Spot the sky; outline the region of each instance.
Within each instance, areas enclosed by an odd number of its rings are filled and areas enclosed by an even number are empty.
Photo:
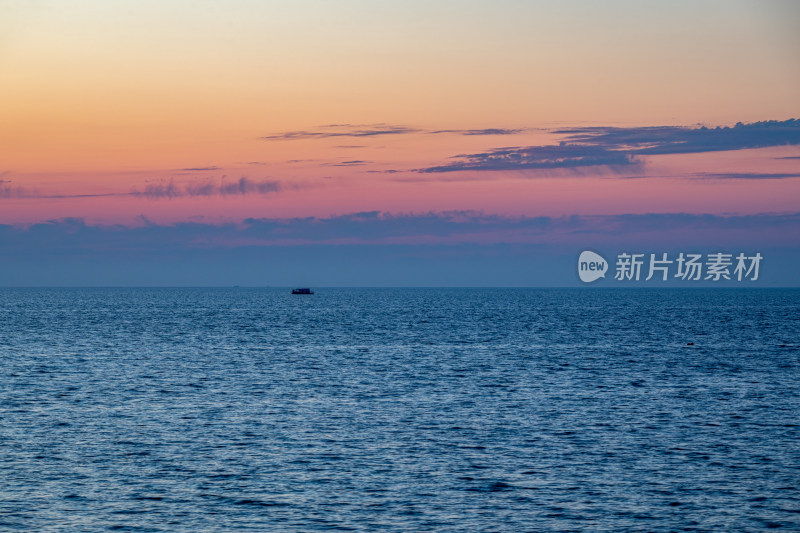
[[[792,1],[430,1],[421,2],[210,0],[66,1],[0,0],[0,286],[82,285],[579,286],[576,263],[581,250],[596,250],[612,261],[620,252],[764,254],[762,278],[749,286],[800,286],[795,271],[800,249],[800,4]],[[621,286],[603,278],[596,286]]]

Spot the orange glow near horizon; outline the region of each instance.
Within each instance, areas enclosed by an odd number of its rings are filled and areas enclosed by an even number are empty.
[[[703,175],[754,173],[800,174],[797,157],[798,147],[642,157],[642,165],[619,171],[601,165],[549,170],[418,173],[417,169],[448,164],[461,154],[479,154],[505,147],[550,146],[562,139],[551,131],[566,126],[726,125],[770,119],[784,120],[798,115],[800,68],[793,53],[799,43],[790,25],[799,8],[751,2],[729,5],[634,7],[626,2],[531,5],[505,1],[483,5],[444,2],[386,5],[354,0],[338,3],[208,2],[201,8],[185,0],[105,3],[85,0],[60,5],[8,2],[0,24],[0,224],[24,224],[67,216],[100,223],[134,223],[142,216],[163,222],[328,215],[360,211],[419,212],[463,209],[502,214],[548,215],[652,212],[743,213],[796,211],[800,179],[703,179]],[[158,199],[142,194],[156,185],[219,188],[243,177],[253,183],[278,183],[276,191],[182,196]],[[347,129],[407,128],[399,134],[329,136]],[[435,132],[486,128],[521,129],[509,136]],[[289,140],[262,139],[299,130],[321,135]]]

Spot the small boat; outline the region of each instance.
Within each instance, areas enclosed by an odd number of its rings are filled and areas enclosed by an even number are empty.
[[[291,294],[296,295],[310,295],[315,294],[308,288],[298,288],[292,290]]]

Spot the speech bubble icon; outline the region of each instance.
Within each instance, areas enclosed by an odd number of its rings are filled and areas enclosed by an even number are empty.
[[[592,282],[600,278],[604,278],[605,274],[608,269],[608,263],[603,257],[596,253],[591,251],[582,251],[578,260],[578,273],[581,280],[586,283]]]

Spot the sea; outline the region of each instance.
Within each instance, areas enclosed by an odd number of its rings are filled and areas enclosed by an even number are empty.
[[[314,531],[466,532],[581,531],[800,531],[800,290],[768,289],[587,289],[315,288],[313,295],[292,296],[287,288],[0,288],[0,531],[129,531],[133,532]]]

